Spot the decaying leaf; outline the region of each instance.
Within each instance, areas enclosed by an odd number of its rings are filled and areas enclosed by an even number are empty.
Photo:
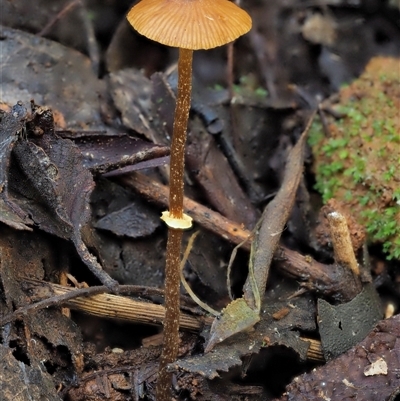
[[[218,377],[220,372],[228,372],[233,366],[241,366],[245,357],[259,352],[262,347],[281,345],[294,350],[301,360],[305,360],[309,346],[309,343],[301,339],[298,330],[307,331],[315,331],[315,306],[311,296],[306,294],[288,301],[288,297],[295,291],[296,286],[283,281],[277,286],[278,290],[267,292],[261,307],[260,320],[254,327],[253,331],[240,332],[218,344],[209,352],[203,355],[185,358],[170,365],[170,369],[196,373],[211,379]],[[288,314],[278,321],[273,317],[275,313],[289,305],[290,310]]]
[[[92,197],[92,202],[94,209],[94,213],[98,215],[96,221],[92,224],[96,228],[112,232],[118,236],[124,236],[132,238],[141,238],[152,234],[161,223],[159,213],[138,197],[127,191],[115,183],[111,182],[107,180],[99,179]]]
[[[220,315],[214,321],[211,328],[211,335],[204,352],[209,352],[216,344],[221,342],[232,335],[246,330],[252,327],[260,320],[259,311],[251,309],[243,298],[238,298],[233,301],[224,308]]]
[[[254,249],[252,256],[253,261],[254,277],[261,298],[264,294],[270,266],[273,256],[286,223],[290,215],[295,200],[297,189],[303,173],[304,155],[304,150],[308,131],[312,122],[312,118],[296,144],[289,153],[282,184],[275,198],[268,204],[264,211],[259,228],[256,232],[252,245]],[[256,303],[253,288],[252,279],[249,275],[244,286],[244,297],[250,306],[254,307]]]
[[[382,307],[380,299],[373,285],[367,284],[360,294],[347,303],[336,305],[332,305],[322,299],[318,299],[318,322],[324,356],[328,360],[338,356],[352,347],[362,340],[376,323],[382,318]]]
[[[150,236],[160,223],[159,212],[132,192],[126,190],[116,183],[106,179],[97,178],[96,185],[91,197],[91,202],[93,213],[91,226],[102,229],[94,231],[90,230],[91,234],[90,243],[85,235],[85,241],[90,248],[96,249],[104,269],[121,284],[139,284],[158,287],[163,285],[163,276],[162,272],[165,265],[164,255],[165,251],[165,240],[161,231]],[[141,224],[145,215],[147,216],[145,224]],[[136,207],[129,207],[132,203]],[[133,220],[123,220],[128,218]]]
[[[151,113],[152,109],[151,95],[152,89],[151,82],[141,71],[134,69],[124,69],[110,74],[110,78],[111,94],[116,106],[121,113],[123,122],[125,126],[130,128],[143,135],[148,139],[155,143],[162,144],[167,144],[164,134],[159,131],[157,127],[157,121],[155,121]]]
[[[152,208],[147,203],[131,192],[127,191],[116,183],[108,180],[99,178],[96,183],[96,187],[92,195],[91,199],[94,221],[92,225],[96,228],[109,231],[118,236],[124,236],[132,238],[140,238],[145,237],[154,232],[156,228],[160,226],[161,222],[159,217],[159,213]]]
[[[155,229],[160,226],[160,219],[147,214],[145,212],[138,210],[136,203],[123,208],[118,211],[110,213],[98,221],[95,225],[95,228],[107,230],[114,232],[116,235],[121,236],[125,235],[134,238],[141,237],[149,235],[154,232]]]
[[[26,3],[25,0],[14,0],[11,2],[2,2],[2,11],[0,17],[0,24],[27,32],[33,33],[37,37],[44,35],[49,35],[54,40],[66,46],[82,49],[85,49],[85,41],[87,36],[85,30],[86,27],[82,26],[81,29],[71,29],[71,27],[85,25],[80,17],[80,9],[82,5],[74,3],[70,5],[62,1],[50,5],[46,0],[38,0],[32,3]],[[56,23],[52,23],[49,30],[49,21],[55,22],[54,16],[64,12],[64,18],[58,18]]]
[[[244,288],[243,300],[247,305],[247,309],[242,306],[239,314],[234,306],[235,313],[227,314],[221,326],[217,321],[212,326],[210,339],[205,351],[210,351],[217,343],[240,331],[249,328],[258,321],[254,316],[260,312],[260,300],[265,292],[265,288],[272,258],[294,203],[297,190],[303,172],[304,148],[307,134],[311,121],[288,156],[288,160],[282,185],[276,197],[267,206],[260,221],[257,225],[255,237],[252,243],[249,265],[249,273]],[[230,305],[237,301],[233,301],[226,309],[230,310]]]
[[[13,190],[20,194],[19,204],[23,210],[29,213],[33,220],[41,229],[73,242],[82,260],[103,284],[115,289],[118,283],[113,280],[104,272],[94,256],[90,254],[81,237],[81,229],[87,222],[90,216],[89,199],[94,186],[94,182],[91,174],[83,165],[82,154],[74,143],[67,139],[61,139],[54,134],[54,127],[52,127],[38,137],[28,140],[22,137],[14,147],[13,154],[16,162],[14,167]],[[33,120],[41,118],[42,114],[34,114],[38,108],[34,108]]]
[[[0,118],[0,188],[2,192],[7,185],[8,178],[7,174],[10,160],[11,151],[14,144],[18,138],[17,134],[23,129],[27,115],[27,109],[21,104],[16,104],[9,113],[1,111]]]
[[[253,228],[259,217],[259,213],[251,203],[249,199],[241,187],[235,174],[230,165],[228,160],[222,152],[219,145],[213,136],[206,132],[204,124],[199,118],[194,118],[191,122],[191,128],[188,134],[188,141],[186,155],[187,166],[192,173],[191,175],[202,188],[205,196],[210,204],[223,215],[228,218],[249,228]]]

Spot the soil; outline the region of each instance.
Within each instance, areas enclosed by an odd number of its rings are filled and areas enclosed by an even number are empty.
[[[400,8],[398,2],[378,0],[358,1],[245,0],[240,5],[252,16],[253,29],[233,44],[208,51],[195,51],[192,101],[186,152],[184,211],[193,218],[194,229],[183,233],[188,256],[181,278],[195,295],[189,296],[182,284],[179,359],[167,367],[172,374],[171,399],[206,401],[241,400],[398,400],[400,396],[399,361],[400,243],[400,135]],[[128,401],[154,400],[162,343],[165,250],[167,231],[159,217],[168,206],[168,169],[177,81],[177,50],[151,41],[136,33],[124,18],[132,5],[130,1],[55,0],[0,0],[1,18],[0,179],[0,400]]]

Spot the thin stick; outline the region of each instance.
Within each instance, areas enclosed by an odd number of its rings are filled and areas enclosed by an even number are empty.
[[[187,260],[193,245],[195,239],[199,233],[199,231],[197,231],[191,235],[180,265],[180,276],[181,282],[185,289],[192,299],[195,302],[202,308],[211,314],[215,316],[219,316],[221,312],[218,312],[202,301],[201,301],[193,291],[187,282],[183,274],[183,269]]]
[[[162,305],[158,305],[148,302],[134,300],[130,298],[109,294],[109,289],[104,286],[96,286],[78,289],[75,289],[51,283],[26,280],[23,282],[31,284],[33,295],[37,292],[42,295],[44,288],[48,288],[49,294],[54,294],[43,300],[20,308],[12,313],[5,316],[0,320],[0,326],[20,318],[30,313],[33,313],[45,308],[66,305],[71,309],[80,311],[95,316],[107,318],[111,318],[133,322],[154,325],[161,325],[165,314],[165,309]],[[200,329],[204,323],[210,324],[212,320],[207,318],[193,316],[183,312],[181,312],[179,322],[181,328],[192,331],[196,331]],[[147,289],[139,286],[123,285],[119,288],[121,293],[153,292],[151,288]]]
[[[42,36],[46,35],[57,21],[61,19],[70,11],[76,6],[80,4],[82,2],[79,0],[73,0],[73,1],[69,3],[56,14],[45,26],[38,34],[37,32],[37,36]]]
[[[32,304],[22,307],[18,309],[12,313],[5,316],[0,320],[0,327],[21,317],[25,315],[29,312],[37,311],[45,308],[63,305],[69,300],[73,299],[73,298],[89,296],[110,291],[108,287],[104,286],[93,286],[95,287],[84,288],[75,290],[72,292],[54,296]]]

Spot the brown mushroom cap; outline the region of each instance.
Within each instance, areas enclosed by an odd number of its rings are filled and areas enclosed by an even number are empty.
[[[141,34],[150,39],[169,46],[195,50],[202,49],[208,49],[223,45],[236,39],[250,30],[252,23],[250,16],[243,10],[228,0],[142,0],[131,9],[127,17],[130,24]]]

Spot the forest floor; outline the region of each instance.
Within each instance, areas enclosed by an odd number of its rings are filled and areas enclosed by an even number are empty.
[[[184,247],[190,252],[182,270],[182,281],[208,306],[209,312],[197,304],[182,286],[179,357],[171,366],[173,399],[205,401],[400,400],[400,190],[400,5],[398,1],[355,1],[243,0],[240,5],[252,16],[253,28],[233,44],[194,54],[192,103],[187,138],[184,208],[194,221],[194,229],[184,233]],[[0,400],[128,401],[155,400],[155,387],[162,340],[164,270],[167,229],[158,216],[168,207],[168,168],[177,81],[177,50],[151,41],[136,33],[125,19],[132,2],[109,0],[0,0],[0,58],[1,62],[0,135],[0,355]]]

